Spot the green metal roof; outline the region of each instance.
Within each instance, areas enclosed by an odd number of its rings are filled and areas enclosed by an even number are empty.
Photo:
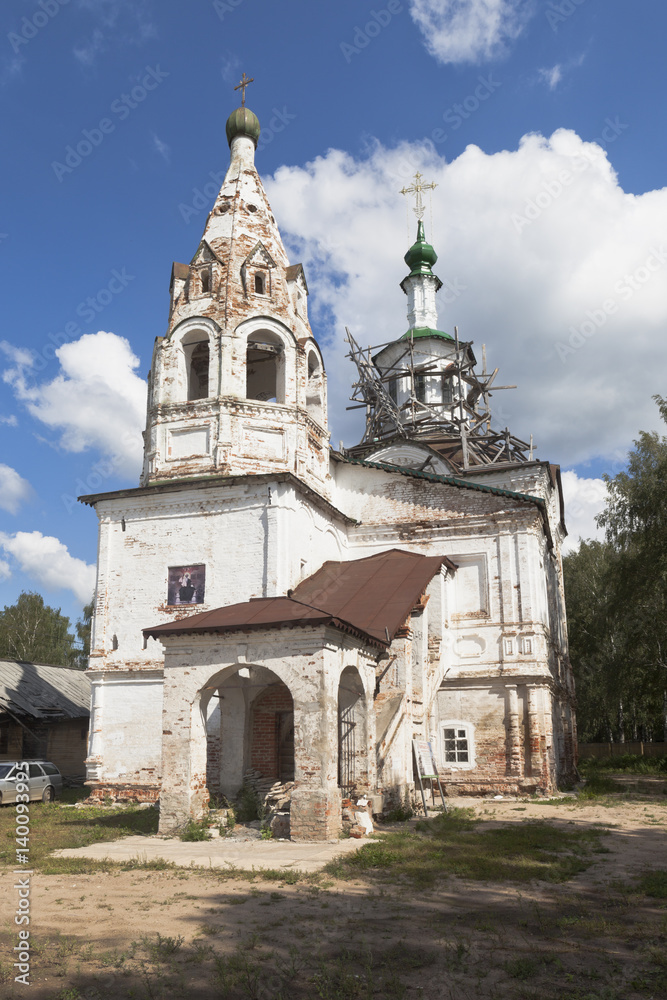
[[[453,341],[454,339],[451,335],[445,332],[426,327],[410,328],[399,340],[407,340],[411,337],[414,339],[426,338],[431,337]]]

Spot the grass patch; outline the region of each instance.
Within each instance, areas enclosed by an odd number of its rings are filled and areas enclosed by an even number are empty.
[[[325,868],[328,873],[344,879],[364,875],[391,881],[404,877],[418,887],[432,886],[441,878],[453,875],[474,880],[525,882],[535,879],[550,882],[565,882],[590,866],[593,852],[600,847],[600,830],[563,831],[541,822],[506,824],[499,828],[479,830],[480,821],[471,819],[470,810],[452,810],[447,814],[418,823],[415,829],[384,834],[355,853],[337,859]]]
[[[509,977],[520,980],[526,980],[535,976],[539,970],[539,964],[535,959],[528,957],[520,957],[507,961],[504,966]]]
[[[158,825],[158,814],[156,809],[138,809],[132,806],[111,809],[95,806],[76,808],[61,808],[58,803],[32,802],[30,806],[30,864],[33,869],[47,870],[51,873],[110,870],[103,862],[99,864],[83,859],[55,859],[47,857],[53,850],[83,847],[132,835],[155,835]],[[12,807],[0,809],[0,865],[15,865],[15,811]],[[72,861],[85,863],[85,868],[69,867]],[[60,861],[66,863],[64,867],[59,866]]]
[[[597,799],[612,793],[620,793],[626,791],[616,781],[606,776],[595,773],[590,773],[586,778],[586,782],[583,788],[578,791],[578,800],[588,800]]]
[[[199,842],[209,840],[208,827],[208,821],[197,822],[190,820],[182,829],[179,834],[179,840],[187,842]]]
[[[638,889],[645,895],[654,898],[663,899],[667,899],[667,871],[655,869],[647,872],[642,875],[638,882]]]
[[[667,774],[667,756],[655,757],[649,757],[633,754],[626,754],[617,756],[602,758],[587,758],[579,761],[578,768],[585,776],[603,771],[613,771],[640,774]]]

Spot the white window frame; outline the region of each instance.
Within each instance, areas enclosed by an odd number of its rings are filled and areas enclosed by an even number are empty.
[[[473,724],[468,721],[454,719],[450,719],[445,721],[441,722],[440,727],[441,747],[440,756],[443,768],[447,769],[466,770],[472,769],[476,766],[475,753],[475,734]],[[468,761],[447,761],[445,747],[445,729],[453,729],[458,730],[464,730],[466,734],[465,738],[468,744]]]

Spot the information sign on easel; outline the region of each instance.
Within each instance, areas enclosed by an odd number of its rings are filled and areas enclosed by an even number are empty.
[[[417,772],[425,815],[427,815],[427,810],[424,786],[424,780],[429,781],[433,806],[435,805],[434,790],[434,782],[436,782],[445,812],[447,811],[447,806],[439,777],[435,755],[432,742],[425,740],[412,740],[415,767]]]

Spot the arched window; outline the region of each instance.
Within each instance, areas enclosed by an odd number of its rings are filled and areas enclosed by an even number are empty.
[[[210,354],[208,341],[192,345],[189,361],[188,384],[188,400],[195,400],[209,398],[209,364]]]
[[[204,268],[201,272],[201,290],[202,294],[208,294],[210,291],[211,281],[211,277],[210,268]]]
[[[426,402],[426,375],[422,374],[414,375],[414,391],[416,400],[420,402]]]
[[[256,294],[265,294],[265,279],[262,274],[256,273],[254,277],[254,289]]]
[[[247,347],[246,398],[269,402],[284,403],[284,351],[282,342],[278,336],[267,331],[260,331],[250,336]]]
[[[308,356],[308,376],[306,396],[306,405],[313,419],[321,423],[323,415],[323,376],[321,362],[315,351],[311,351]]]

